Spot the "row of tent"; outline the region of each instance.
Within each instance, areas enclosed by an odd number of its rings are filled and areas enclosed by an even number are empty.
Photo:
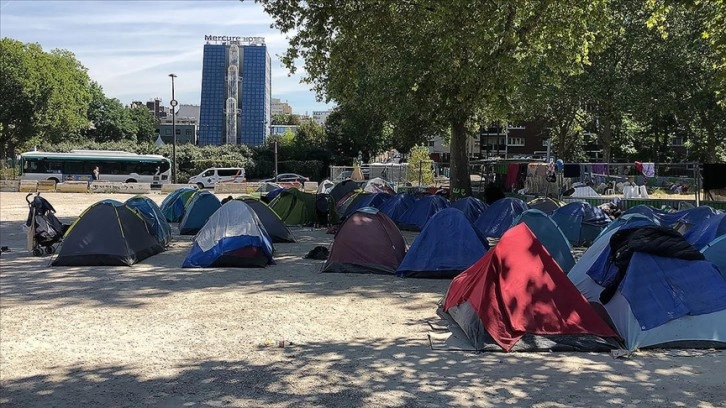
[[[539,210],[526,210],[516,218],[491,251],[486,240],[461,211],[448,208],[435,213],[407,251],[405,241],[397,225],[381,210],[365,206],[348,217],[335,236],[328,260],[322,265],[323,272],[354,273],[387,273],[411,277],[454,277],[442,306],[443,315],[455,322],[477,349],[532,350],[605,350],[623,346],[629,350],[652,346],[726,347],[726,224],[723,213],[704,206],[671,214],[643,207],[632,209],[602,230],[579,261],[575,262],[569,242],[552,217]]]
[[[92,205],[81,214],[68,229],[62,245],[51,265],[58,266],[93,265],[131,265],[165,250],[171,240],[172,232],[169,222],[179,221],[179,229],[182,234],[195,234],[194,242],[183,267],[236,266],[264,266],[272,263],[273,242],[295,242],[295,238],[273,210],[261,201],[249,198],[241,198],[223,206],[217,197],[206,191],[190,188],[178,190],[166,197],[161,207],[148,197],[136,196],[123,203],[113,200],[102,200]]]

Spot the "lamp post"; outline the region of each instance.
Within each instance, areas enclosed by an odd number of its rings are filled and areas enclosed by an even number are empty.
[[[168,75],[171,77],[171,99],[170,103],[172,111],[172,130],[173,136],[172,159],[173,164],[172,175],[172,181],[175,185],[177,182],[177,172],[176,150],[177,140],[175,119],[175,115],[176,107],[178,103],[175,98],[174,80],[177,76],[173,73]]]

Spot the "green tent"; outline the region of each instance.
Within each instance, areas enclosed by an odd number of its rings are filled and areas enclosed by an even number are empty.
[[[315,195],[303,192],[297,189],[291,188],[283,191],[269,203],[269,207],[275,212],[286,225],[310,225],[314,223],[316,218],[315,207]]]
[[[283,191],[269,203],[269,207],[277,214],[286,225],[311,225],[315,223],[316,218],[315,203],[317,198],[317,194],[306,193],[296,189],[292,188]],[[330,213],[329,218],[330,223],[336,224],[340,222],[340,218],[335,210],[335,206],[332,197],[325,195],[329,202]]]

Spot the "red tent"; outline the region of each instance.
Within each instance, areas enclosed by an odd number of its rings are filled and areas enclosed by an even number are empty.
[[[505,233],[497,245],[473,265],[454,279],[449,287],[443,310],[451,315],[477,349],[482,349],[488,335],[506,351],[511,351],[515,344],[526,334],[555,336],[562,335],[588,335],[617,338],[617,334],[603,321],[525,224],[520,224]]]
[[[330,251],[330,255],[321,272],[373,273],[394,274],[404,257],[406,250],[406,242],[397,226],[386,214],[370,207],[365,207],[358,210],[344,222],[337,233]]]

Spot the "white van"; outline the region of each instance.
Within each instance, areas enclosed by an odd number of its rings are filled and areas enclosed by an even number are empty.
[[[240,183],[245,181],[245,172],[244,168],[209,168],[198,175],[191,177],[188,182],[190,184],[196,184],[200,189],[214,187],[215,184],[220,183]]]

